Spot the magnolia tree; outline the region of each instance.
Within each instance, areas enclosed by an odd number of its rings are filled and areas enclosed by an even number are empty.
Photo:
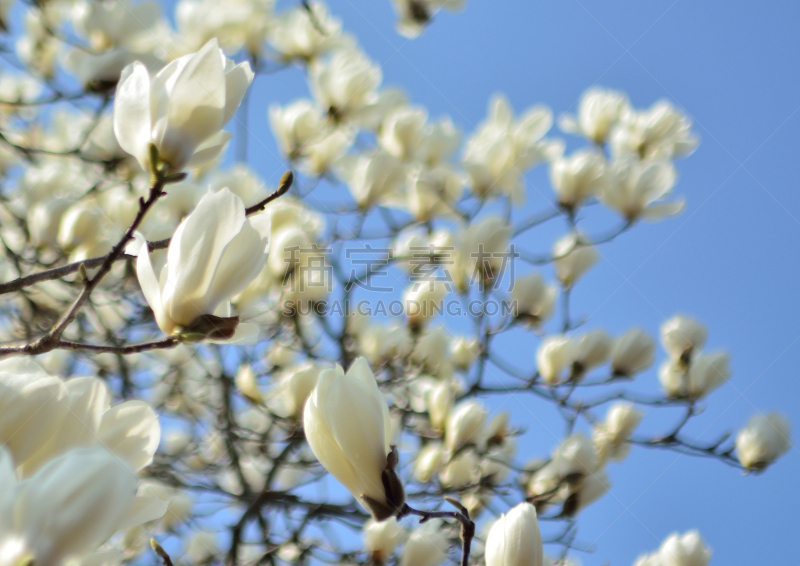
[[[697,455],[746,472],[762,472],[789,448],[789,425],[780,414],[756,415],[738,431],[713,438],[691,438],[684,428],[730,375],[728,353],[703,350],[708,329],[690,316],[674,315],[654,337],[635,326],[614,337],[570,309],[570,298],[599,257],[598,248],[650,221],[664,221],[681,211],[674,160],[689,156],[698,143],[688,118],[667,101],[636,109],[623,93],[594,87],[583,95],[576,114],[557,121],[543,104],[516,111],[501,93],[489,100],[486,118],[474,131],[463,132],[448,118],[433,119],[399,89],[383,87],[380,69],[321,2],[274,7],[269,0],[181,0],[171,21],[154,2],[45,0],[22,3],[1,2],[3,72],[0,78],[1,341],[0,377],[0,566],[120,564],[357,564],[531,566],[574,563],[581,512],[612,488],[610,478],[633,446]],[[286,162],[272,190],[248,168],[242,140],[235,159],[224,158],[232,134],[225,126],[246,122],[251,84],[289,66],[306,72],[309,97],[262,109]],[[493,398],[520,397],[534,412],[551,408],[563,421],[563,435],[548,454],[535,453],[519,438],[527,425],[489,408]],[[659,549],[636,560],[638,566],[705,566],[712,553],[697,530],[668,536]],[[400,32],[411,37],[423,32],[434,11],[462,8],[455,0],[396,0]],[[527,173],[536,166],[549,171],[553,203],[536,214],[524,209]],[[640,420],[661,409],[680,417],[655,437],[636,434]],[[605,208],[619,218],[604,234],[587,233],[581,224]],[[531,233],[555,223],[564,234],[545,251]],[[646,397],[629,388],[633,380],[659,380],[663,393]],[[565,137],[583,140],[582,150],[565,152]]]

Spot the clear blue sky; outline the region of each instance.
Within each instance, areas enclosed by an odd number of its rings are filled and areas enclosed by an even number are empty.
[[[470,0],[462,14],[440,13],[422,38],[410,41],[394,32],[394,15],[389,0],[332,0],[329,4],[373,59],[383,66],[384,84],[403,86],[413,102],[427,106],[432,117],[447,114],[467,133],[485,117],[487,98],[498,90],[506,93],[518,111],[538,102],[551,106],[556,114],[575,109],[580,94],[592,84],[624,90],[638,108],[666,97],[692,117],[702,143],[694,155],[678,162],[680,179],[675,191],[686,196],[689,205],[681,217],[643,226],[602,250],[603,259],[576,291],[574,312],[589,317],[588,325],[619,333],[636,323],[655,335],[660,322],[677,312],[691,313],[709,326],[708,348],[729,350],[734,374],[728,385],[711,396],[704,412],[687,431],[707,439],[742,426],[754,411],[778,409],[800,424],[800,304],[796,290],[800,274],[800,194],[796,172],[800,143],[798,73],[800,3],[698,2],[687,0],[539,0],[535,2],[485,2]],[[713,564],[796,564],[799,558],[794,539],[800,523],[800,459],[795,448],[762,477],[747,477],[717,462],[635,448],[623,466],[611,464],[612,492],[584,512],[579,539],[597,550],[581,557],[585,565],[629,565],[642,552],[655,549],[670,532],[698,528],[714,550]],[[250,163],[274,184],[282,171],[265,119],[267,104],[307,95],[301,73],[290,71],[259,79],[252,97]],[[560,429],[549,411],[527,397],[505,403],[516,421],[529,427],[519,451],[527,457],[549,452]],[[545,208],[551,194],[543,170],[530,175],[528,204],[522,215]],[[646,432],[668,426],[669,418],[649,417],[642,426]],[[641,389],[656,391],[657,379],[654,370],[639,378]],[[539,232],[543,251],[566,227],[556,226],[557,230]],[[517,366],[533,365],[532,344],[528,358],[516,357]]]

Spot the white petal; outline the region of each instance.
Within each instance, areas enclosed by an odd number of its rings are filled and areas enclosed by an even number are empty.
[[[193,169],[206,164],[216,159],[225,148],[228,142],[234,135],[226,130],[222,130],[208,139],[198,147],[185,168]]]
[[[98,439],[107,449],[129,462],[134,469],[140,469],[150,464],[160,441],[160,428],[158,418],[152,408],[143,401],[137,400],[131,400],[115,406],[104,413],[100,425]]]
[[[151,140],[150,78],[146,68],[141,62],[134,62],[122,71],[120,81],[117,87],[114,104],[114,133],[121,148],[136,158],[145,170],[148,170],[149,154],[148,146]]]
[[[254,75],[248,62],[243,62],[238,65],[232,70],[226,73],[225,78],[226,89],[225,112],[223,120],[223,126],[229,122],[236,112],[243,99],[247,89],[252,82]]]
[[[138,256],[136,264],[137,276],[144,296],[148,304],[153,311],[155,319],[160,329],[167,334],[171,334],[174,329],[174,322],[170,320],[163,305],[162,292],[159,282],[159,276],[155,273],[147,246],[147,242],[141,234],[137,232],[134,240],[139,242],[138,249]]]

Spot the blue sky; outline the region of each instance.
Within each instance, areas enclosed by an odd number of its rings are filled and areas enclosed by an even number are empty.
[[[394,15],[389,0],[331,0],[329,6],[383,70],[385,85],[403,86],[413,102],[426,106],[432,116],[449,115],[467,134],[485,117],[487,101],[493,92],[505,92],[518,112],[538,102],[551,106],[556,114],[575,110],[580,94],[593,84],[626,91],[636,107],[646,107],[664,97],[689,114],[702,141],[697,152],[678,163],[680,179],[675,190],[689,201],[684,215],[656,224],[645,224],[602,249],[603,259],[575,291],[574,312],[588,317],[588,328],[603,327],[617,334],[636,324],[656,335],[660,322],[677,312],[692,314],[709,326],[708,348],[729,351],[734,374],[729,384],[713,394],[687,431],[705,440],[742,426],[753,412],[777,409],[800,423],[800,345],[797,254],[800,249],[800,195],[796,173],[800,136],[798,73],[800,3],[777,3],[661,1],[541,0],[534,2],[483,2],[469,0],[463,14],[439,13],[423,37],[410,41],[394,32]],[[629,565],[640,553],[655,549],[670,532],[699,528],[714,552],[713,564],[789,564],[798,561],[794,540],[800,515],[800,493],[794,480],[800,476],[800,459],[795,448],[763,476],[749,478],[717,462],[635,448],[624,465],[611,465],[612,492],[583,513],[579,540],[597,550],[581,557],[585,565]],[[282,171],[265,119],[266,105],[308,95],[300,72],[287,71],[256,81],[250,114],[250,163],[274,184]],[[502,406],[529,429],[520,447],[521,459],[550,452],[561,423],[531,398],[516,398]],[[528,177],[528,202],[520,217],[546,208],[552,196],[543,168]],[[560,225],[535,233],[544,251],[567,227]],[[646,433],[665,429],[674,417],[649,416],[642,425]],[[638,378],[637,389],[657,391],[655,370]],[[532,345],[514,359],[519,367],[533,366]]]

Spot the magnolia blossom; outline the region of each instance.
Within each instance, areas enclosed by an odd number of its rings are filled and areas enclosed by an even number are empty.
[[[415,156],[422,133],[427,121],[427,112],[422,108],[406,106],[402,106],[395,109],[384,118],[381,128],[379,142],[384,150],[401,160],[408,160]]]
[[[723,352],[717,352],[708,354],[701,353],[696,355],[692,360],[690,365],[687,369],[680,361],[668,360],[659,368],[659,379],[664,390],[671,397],[683,397],[693,399],[700,399],[726,382],[731,374],[729,367],[729,356]]]
[[[586,372],[605,363],[609,358],[613,344],[611,337],[604,330],[596,330],[583,334],[574,340],[572,368],[571,379],[581,379]]]
[[[436,216],[452,216],[456,208],[456,203],[463,193],[461,176],[449,165],[439,165],[434,167],[420,166],[412,167],[408,173],[406,185],[406,198],[405,207],[413,214],[414,218],[422,222],[430,220]]]
[[[483,441],[483,429],[487,414],[485,408],[479,403],[475,401],[467,401],[456,407],[451,413],[447,423],[445,441],[447,447],[452,453],[468,443],[479,444]]]
[[[446,459],[446,450],[438,443],[436,444],[429,444],[421,449],[415,461],[413,473],[415,479],[420,482],[428,482],[441,467]]]
[[[608,458],[619,461],[625,458],[629,450],[629,446],[626,442],[638,425],[643,417],[642,413],[636,409],[634,405],[626,402],[616,402],[610,406],[604,422],[597,424],[593,430],[593,438],[600,462],[604,461]]]
[[[555,470],[559,477],[566,478],[575,474],[586,476],[592,474],[597,469],[598,461],[597,456],[593,442],[581,433],[573,433],[562,441],[553,454],[551,460]]]
[[[449,541],[442,520],[434,519],[423,524],[412,531],[401,552],[400,559],[400,566],[439,566],[447,560],[448,556]]]
[[[358,358],[345,375],[341,367],[323,370],[304,410],[304,428],[309,445],[322,465],[357,498],[359,502],[378,522],[393,516],[404,503],[405,497],[403,487],[394,471],[398,459],[396,450],[389,447],[390,423],[388,407],[365,358]]]
[[[433,386],[426,394],[426,403],[432,427],[437,431],[441,431],[445,430],[446,423],[454,403],[455,395],[454,389],[451,383],[447,381],[441,381]]]
[[[573,116],[565,115],[559,121],[559,127],[565,132],[579,134],[597,144],[604,144],[608,136],[620,117],[629,107],[629,101],[623,93],[600,88],[591,88],[583,94],[580,101],[577,119]]]
[[[379,151],[372,155],[346,156],[338,163],[338,173],[346,183],[355,201],[363,210],[379,203],[387,197],[400,191],[405,181],[406,170],[398,159],[387,153]]]
[[[310,70],[311,90],[320,106],[326,110],[331,117],[337,121],[345,121],[358,118],[360,113],[367,105],[375,102],[377,89],[382,80],[382,73],[380,68],[372,63],[363,53],[354,47],[337,49],[326,61],[315,61]]]
[[[398,523],[396,519],[392,518],[379,522],[372,520],[367,521],[363,528],[363,535],[364,549],[374,564],[382,564],[388,562],[397,546],[407,538],[408,533],[404,527]]]
[[[398,15],[397,31],[402,35],[409,38],[414,38],[421,34],[424,29],[431,19],[434,12],[441,8],[444,8],[450,11],[457,11],[463,8],[465,0],[392,0]]]
[[[212,38],[199,52],[178,58],[151,77],[144,64],[135,62],[123,70],[115,97],[114,112],[114,131],[121,147],[136,158],[145,171],[164,165],[169,173],[206,164],[218,156],[232,135],[222,130],[237,110],[254,76],[248,62],[236,65],[224,55],[216,40]],[[158,151],[159,163],[150,164],[152,144]]]
[[[560,239],[554,244],[553,252],[556,274],[564,287],[569,288],[593,266],[599,260],[599,254],[583,235],[573,231]]]
[[[707,566],[711,559],[712,553],[711,549],[706,546],[697,529],[681,535],[677,533],[672,534],[664,540],[658,551],[649,555],[640,556],[633,566]]]
[[[477,338],[457,337],[452,342],[450,347],[451,359],[452,363],[457,367],[464,370],[469,370],[478,358],[481,351],[481,344]]]
[[[647,334],[639,328],[633,328],[615,340],[610,354],[612,371],[615,376],[630,377],[647,369],[654,364],[656,346],[654,340]]]
[[[510,510],[507,514],[503,514],[491,527],[487,536],[485,554],[486,566],[542,566],[543,556],[543,550],[536,510],[531,503],[521,503]]]
[[[149,520],[157,519],[165,509],[143,514],[135,509],[138,478],[126,463],[101,446],[73,449],[52,460],[27,479],[17,480],[14,469],[16,464],[5,447],[0,447],[0,547],[4,564],[36,563],[45,565],[66,563],[71,559],[79,559],[95,550],[118,530]]]
[[[621,114],[619,122],[610,139],[612,153],[617,156],[631,154],[643,159],[661,159],[668,160],[689,155],[698,146],[698,139],[691,132],[691,120],[673,106],[667,101],[663,100],[656,103],[648,110],[639,111],[628,108]]]
[[[515,119],[509,101],[502,95],[495,95],[489,103],[489,116],[467,141],[463,159],[464,165],[471,179],[471,189],[477,196],[485,197],[505,193],[516,205],[524,201],[524,190],[523,173],[540,162],[557,158],[563,151],[563,144],[542,139],[552,126],[552,113],[549,108],[538,106],[527,110],[519,119]]]
[[[561,206],[570,209],[574,209],[590,198],[599,195],[607,188],[609,177],[606,172],[606,166],[604,158],[596,152],[587,150],[577,152],[567,158],[559,158],[552,162],[550,169],[550,179]]]
[[[177,32],[180,37],[179,45],[175,46],[179,52],[195,51],[211,38],[217,38],[225,52],[234,53],[245,47],[250,55],[257,56],[263,51],[262,45],[274,19],[272,12],[273,0],[231,0],[221,3],[210,0],[182,0],[178,3],[175,13]]]
[[[270,225],[268,214],[260,214],[247,218],[242,200],[225,188],[215,193],[209,192],[201,199],[196,208],[177,228],[168,248],[166,265],[157,269],[153,264],[143,236],[137,235],[135,245],[129,246],[128,253],[139,254],[136,265],[138,278],[146,300],[153,310],[157,324],[165,334],[184,333],[197,333],[220,339],[231,339],[239,318],[222,320],[218,317],[229,317],[227,301],[234,295],[244,290],[263,268],[267,260],[267,244]]]
[[[294,159],[303,154],[306,146],[325,137],[329,129],[327,122],[310,100],[301,99],[283,107],[275,105],[270,106],[268,114],[271,128],[281,150],[284,155],[290,159]]]
[[[664,348],[672,359],[688,361],[693,351],[701,349],[705,344],[707,336],[706,328],[703,325],[692,319],[681,315],[676,315],[663,323],[660,329],[661,343]]]
[[[473,222],[466,230],[462,231],[458,238],[459,246],[455,260],[454,272],[460,266],[466,280],[461,282],[465,289],[467,284],[475,281],[474,277],[479,277],[478,281],[490,281],[499,276],[501,268],[506,267],[503,259],[509,248],[509,240],[512,234],[513,230],[503,218],[496,216],[488,216],[477,222]]]
[[[452,458],[444,464],[439,474],[439,480],[443,487],[455,489],[459,489],[477,484],[480,479],[480,462],[479,458],[475,452],[471,450],[467,450],[460,453]]]
[[[651,161],[643,162],[633,157],[627,156],[619,159],[612,164],[609,181],[599,195],[602,202],[619,213],[631,223],[641,217],[650,220],[657,220],[680,213],[684,206],[683,199],[664,203],[661,199],[670,194],[678,176],[673,165],[665,161]]]
[[[744,467],[754,469],[762,469],[766,467],[791,448],[790,435],[790,429],[788,421],[780,415],[775,413],[765,415],[756,414],[752,417],[744,428],[739,431],[736,437],[736,447],[738,459]]]
[[[285,60],[297,58],[309,61],[343,42],[341,21],[330,16],[324,3],[311,1],[308,5],[308,10],[303,6],[298,6],[283,13],[276,20],[270,31],[269,41]]]
[[[511,299],[515,309],[514,313],[516,317],[524,322],[528,322],[536,328],[552,316],[554,310],[558,292],[556,287],[546,285],[543,279],[539,274],[534,273],[527,276],[521,277],[514,281],[511,293]]]
[[[302,412],[308,398],[316,386],[319,375],[323,368],[312,362],[307,362],[296,367],[290,369],[281,377],[278,388],[283,407],[287,414],[292,417],[300,419],[302,416]]]
[[[563,336],[548,336],[540,345],[536,353],[536,361],[538,373],[545,382],[552,385],[560,383],[563,379],[563,373],[566,369],[571,367],[574,359],[574,343],[569,337]]]
[[[404,294],[405,311],[409,324],[412,329],[418,329],[437,314],[444,312],[444,300],[448,294],[447,285],[441,281],[424,282],[424,281],[412,285]]]

